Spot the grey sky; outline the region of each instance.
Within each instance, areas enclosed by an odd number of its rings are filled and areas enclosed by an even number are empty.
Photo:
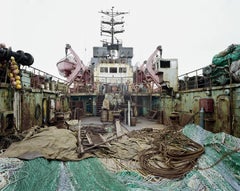
[[[125,33],[117,36],[123,41],[123,46],[129,46],[134,48],[134,55],[133,64],[137,63],[141,63],[148,58],[158,45],[163,45],[163,58],[177,58],[179,63],[179,75],[210,64],[213,56],[226,48],[231,44],[240,44],[240,28],[239,24],[240,12],[240,0],[86,0],[0,0],[1,12],[0,42],[4,42],[7,46],[11,46],[13,50],[17,50],[21,49],[32,54],[35,59],[33,66],[55,75],[59,75],[55,64],[64,56],[65,43],[69,43],[78,54],[83,61],[87,65],[91,58],[93,46],[101,46],[100,25],[101,15],[98,11],[105,10],[110,10],[113,5],[117,11],[127,11],[130,13],[125,16]]]

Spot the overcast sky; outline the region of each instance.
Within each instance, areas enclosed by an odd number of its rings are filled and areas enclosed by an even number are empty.
[[[110,10],[113,5],[116,11],[126,11],[130,13],[125,16],[125,33],[116,36],[123,41],[123,46],[134,47],[134,55],[133,64],[139,63],[140,64],[149,57],[158,45],[161,45],[163,49],[163,58],[178,58],[179,75],[205,66],[211,64],[212,57],[216,54],[225,49],[231,44],[240,44],[240,27],[239,23],[240,13],[240,0],[0,0],[1,25],[0,30],[0,41],[11,47],[15,51],[20,49],[33,55],[35,60],[33,66],[40,69],[55,75],[59,75],[55,64],[65,55],[64,50],[66,43],[69,43],[87,66],[92,56],[92,46],[101,46],[100,25],[101,15],[98,11],[105,10]]]

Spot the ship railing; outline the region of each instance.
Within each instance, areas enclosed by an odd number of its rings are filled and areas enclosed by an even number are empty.
[[[102,83],[116,84],[120,84],[129,83],[133,81],[133,77],[132,76],[116,77],[108,77],[98,76],[94,76],[96,80],[97,78],[99,82]]]
[[[216,86],[225,85],[233,82],[231,73],[229,71],[229,67],[209,65],[205,67],[197,69],[192,71],[178,76],[179,91],[180,90],[187,90],[199,88],[210,88],[214,86]]]
[[[29,87],[37,89],[39,88],[43,89],[61,91],[67,91],[67,86],[65,85],[67,82],[67,81],[58,77],[41,70],[31,66],[21,66],[21,76],[22,86],[26,88],[30,88]]]
[[[201,78],[203,78],[202,69],[204,68],[199,68],[201,69],[194,70],[186,73],[179,76],[178,75],[179,90],[183,90],[194,89],[199,87],[203,84],[200,82],[199,84],[198,80]]]

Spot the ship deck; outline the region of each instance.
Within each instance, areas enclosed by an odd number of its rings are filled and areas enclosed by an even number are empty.
[[[239,152],[240,139],[227,134],[222,133],[214,134],[205,130],[199,126],[192,124],[187,125],[179,131],[174,131],[175,133],[169,135],[170,126],[161,125],[157,121],[149,120],[143,117],[138,117],[135,127],[122,124],[121,128],[125,129],[125,134],[115,138],[101,147],[97,147],[92,150],[93,155],[75,161],[67,160],[51,160],[40,157],[30,160],[24,160],[13,157],[0,157],[0,176],[4,190],[62,190],[149,190],[239,190],[240,186],[239,171]],[[150,149],[156,148],[156,143],[162,145],[162,148],[167,147],[167,142],[170,144],[172,149],[181,149],[182,144],[187,149],[184,141],[192,139],[194,141],[191,147],[197,143],[199,148],[204,148],[205,152],[198,156],[198,162],[194,162],[194,168],[190,169],[186,168],[182,176],[178,176],[178,172],[173,169],[169,169],[166,171],[160,171],[159,161],[161,161],[161,152],[153,156],[150,162],[145,158],[138,158],[145,152]],[[36,142],[41,143],[49,148],[54,147],[51,151],[51,157],[53,155],[52,150],[57,153],[56,157],[61,155],[62,151],[70,149],[69,141],[62,139],[68,137],[67,129],[59,129],[55,128],[53,132],[49,131],[44,134],[44,139],[41,139],[40,133],[36,135],[39,139],[32,142]],[[100,117],[83,117],[80,119],[82,127],[110,127],[114,124],[110,122],[101,122]],[[55,137],[61,144],[60,148],[56,144],[47,142],[47,136],[52,141]],[[182,133],[190,139],[184,139],[180,145],[179,142]],[[160,172],[166,177],[163,177],[155,174]],[[65,136],[58,134],[57,131],[62,131]],[[177,156],[177,161],[181,160],[181,156]],[[149,169],[143,168],[145,164]],[[184,158],[184,161],[189,160],[189,158]],[[17,146],[22,147],[19,142]],[[76,145],[72,148],[76,150]],[[32,136],[29,140],[33,140]],[[30,147],[34,147],[32,143]],[[104,150],[103,154],[100,150]],[[183,169],[179,167],[178,170]]]
[[[137,125],[132,126],[126,125],[128,124],[121,123],[121,125],[129,131],[136,130],[140,130],[144,128],[165,129],[163,128],[166,128],[166,125],[161,124],[156,120],[150,120],[144,117],[137,117],[136,124]],[[100,117],[92,116],[88,117],[82,117],[81,119],[82,125],[93,124],[97,125],[112,124],[112,122],[101,122]]]

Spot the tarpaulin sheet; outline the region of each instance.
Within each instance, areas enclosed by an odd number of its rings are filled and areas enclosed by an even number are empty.
[[[43,157],[47,159],[53,159],[66,161],[69,160],[79,160],[76,150],[77,150],[77,140],[74,132],[66,129],[58,129],[54,126],[47,128],[40,128],[38,133],[32,135],[26,138],[22,141],[13,143],[0,157],[14,157],[22,159],[33,159],[39,157]]]

